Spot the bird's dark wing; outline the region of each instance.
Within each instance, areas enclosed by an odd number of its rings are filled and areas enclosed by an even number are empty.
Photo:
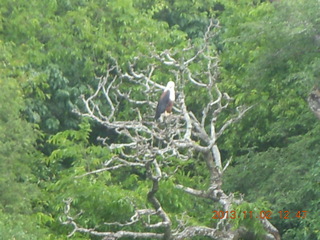
[[[158,119],[165,110],[169,102],[170,91],[167,91],[163,92],[160,98],[157,106],[156,111],[155,119]]]

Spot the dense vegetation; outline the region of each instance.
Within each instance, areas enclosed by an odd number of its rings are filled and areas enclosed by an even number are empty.
[[[144,205],[143,193],[148,192],[148,184],[141,180],[143,173],[139,172],[131,178],[124,180],[125,171],[107,172],[83,178],[73,178],[101,165],[112,153],[96,140],[97,136],[108,136],[110,141],[120,141],[112,131],[108,132],[101,125],[73,114],[73,109],[84,109],[79,96],[91,93],[96,86],[95,78],[105,74],[109,63],[116,58],[121,68],[126,69],[128,61],[149,52],[151,48],[157,51],[172,48],[180,49],[186,46],[189,40],[195,44],[202,38],[211,18],[220,23],[214,42],[220,58],[219,86],[234,98],[234,108],[239,105],[254,106],[241,121],[229,128],[220,140],[219,144],[223,160],[233,159],[223,178],[225,191],[242,193],[247,201],[269,207],[274,216],[271,221],[279,230],[284,240],[320,240],[320,133],[320,123],[308,108],[307,97],[313,85],[320,85],[320,2],[316,0],[280,0],[275,2],[252,0],[201,0],[197,1],[145,0],[74,0],[29,0],[2,0],[0,7],[0,84],[1,88],[0,125],[0,239],[30,240],[35,239],[66,239],[70,228],[61,224],[60,218],[64,210],[64,200],[71,196],[74,200],[74,213],[85,210],[86,217],[79,216],[80,223],[85,227],[96,226],[107,221],[124,221],[131,216],[132,202],[125,196],[135,194],[135,203]],[[159,192],[160,197],[171,215],[194,205],[193,198],[180,198],[169,182],[165,182],[167,191]],[[200,203],[194,209],[192,221],[210,225],[211,210]],[[207,167],[199,165],[194,169],[189,161],[188,174],[180,179],[191,178],[195,185],[205,184],[201,174]],[[279,219],[277,211],[308,211],[306,218]],[[198,97],[195,102],[190,101],[189,107],[196,111],[203,100]],[[124,109],[121,118],[129,118],[128,106],[120,106]],[[165,85],[167,80],[159,72],[157,81]],[[75,239],[94,239],[88,235],[76,235]],[[185,88],[185,94],[193,98],[192,89]]]

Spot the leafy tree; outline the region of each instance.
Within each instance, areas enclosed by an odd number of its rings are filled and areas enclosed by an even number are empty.
[[[86,1],[50,1],[45,4],[36,0],[27,2],[19,1],[4,1],[0,9],[2,17],[6,19],[3,23],[1,37],[4,41],[15,44],[15,52],[24,63],[20,65],[28,79],[23,84],[27,102],[26,115],[30,121],[39,124],[42,130],[50,134],[63,130],[77,127],[79,120],[70,110],[79,105],[79,96],[86,93],[88,84],[94,87],[94,78],[105,73],[105,69],[111,60],[110,56],[115,57],[125,64],[138,50],[142,54],[148,52],[152,41],[156,48],[169,47],[173,44],[178,45],[184,38],[184,33],[174,30],[168,31],[168,26],[163,22],[153,20],[149,12],[141,12],[133,5],[133,1]]]
[[[29,123],[21,117],[21,111],[23,107],[22,91],[17,82],[7,74],[7,70],[0,67],[0,84],[2,92],[0,96],[0,169],[0,230],[2,239],[46,239],[46,234],[48,230],[37,221],[38,212],[43,209],[36,204],[42,196],[41,192],[36,183],[37,179],[33,172],[33,165],[38,163],[35,152],[34,146],[37,135],[33,125]],[[11,55],[7,50],[6,55]]]
[[[136,6],[152,13],[152,17],[160,21],[164,21],[168,23],[171,28],[177,28],[185,33],[187,33],[189,38],[194,40],[204,35],[206,26],[209,24],[210,19],[214,17],[217,10],[223,10],[218,8],[222,5],[215,0],[189,1],[182,1],[180,0],[176,1],[168,0],[156,1],[152,1],[140,0],[142,1],[137,1]]]
[[[315,203],[319,196],[317,188],[318,156],[318,148],[314,146],[318,140],[315,134],[318,130],[318,124],[307,105],[307,97],[313,85],[319,83],[319,58],[317,53],[319,49],[318,35],[319,27],[319,3],[315,1],[304,2],[300,1],[284,1],[273,3],[265,3],[254,5],[249,1],[242,1],[237,6],[230,1],[226,6],[223,18],[225,26],[225,43],[222,55],[224,86],[235,94],[235,102],[255,105],[251,112],[233,129],[234,133],[228,132],[223,142],[226,155],[232,153],[236,155],[233,168],[229,169],[226,177],[225,186],[233,192],[238,191],[245,193],[248,200],[252,200],[261,197],[272,204],[273,212],[287,210],[291,212],[306,211],[310,213],[305,219],[298,218],[292,219],[280,219],[278,215],[272,221],[279,229],[284,239],[318,239],[317,225],[313,223],[318,221],[318,217],[313,215]]]
[[[241,133],[241,140],[228,138],[230,149],[239,149],[244,146],[255,148],[260,151],[275,146],[287,146],[289,137],[304,134],[312,128],[315,122],[306,105],[306,100],[312,85],[319,81],[319,75],[318,71],[319,61],[318,56],[319,44],[317,40],[319,22],[319,13],[316,9],[320,6],[317,1],[310,1],[306,3],[302,1],[281,1],[274,3],[265,3],[257,5],[250,4],[251,1],[241,1],[241,5],[231,3],[226,7],[222,21],[225,25],[225,33],[223,37],[225,42],[224,49],[222,56],[223,71],[225,87],[234,92],[236,103],[256,104],[253,110],[253,114],[244,119],[241,125],[233,129],[237,133]]]
[[[316,213],[319,205],[319,163],[319,158],[320,154],[317,145],[319,141],[318,126],[304,136],[295,137],[290,139],[290,144],[284,148],[270,148],[268,151],[256,154],[252,153],[237,159],[237,165],[229,169],[226,175],[225,188],[232,192],[237,191],[244,193],[249,201],[253,201],[260,198],[266,199],[271,203],[272,215],[272,221],[281,231],[282,239],[319,239],[318,224],[319,218]],[[289,211],[291,214],[286,217],[279,215],[279,211]],[[298,211],[307,211],[306,217],[297,217]]]

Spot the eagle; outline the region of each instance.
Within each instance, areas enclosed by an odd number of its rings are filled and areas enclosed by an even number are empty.
[[[169,81],[166,87],[161,95],[157,105],[155,117],[155,120],[159,119],[163,113],[166,116],[170,114],[172,112],[173,104],[175,100],[175,89],[174,91],[175,84],[173,81]]]
[[[320,88],[319,88],[315,86],[310,94],[309,93],[308,101],[310,109],[313,111],[316,116],[320,119]]]

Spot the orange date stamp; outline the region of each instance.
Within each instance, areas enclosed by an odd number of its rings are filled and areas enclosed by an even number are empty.
[[[269,210],[267,211],[262,211],[254,213],[253,211],[246,211],[238,212],[233,210],[231,211],[213,211],[211,212],[215,214],[212,217],[212,219],[234,219],[238,218],[247,219],[251,219],[255,218],[260,219],[270,219],[274,218],[285,219],[300,218],[304,219],[307,215],[307,211],[297,211],[293,212],[287,211],[279,211],[275,213]]]

